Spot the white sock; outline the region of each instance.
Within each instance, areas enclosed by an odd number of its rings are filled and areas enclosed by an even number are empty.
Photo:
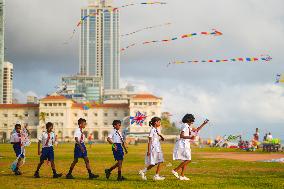
[[[142,170],[145,174],[147,172],[147,168],[145,168]]]
[[[159,174],[156,174],[155,177],[159,177]]]

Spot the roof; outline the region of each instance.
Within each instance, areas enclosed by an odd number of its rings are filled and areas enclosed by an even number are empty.
[[[39,108],[39,104],[0,104],[0,109],[15,109],[20,108],[18,109],[23,108]]]
[[[46,101],[53,100],[51,101],[62,100],[60,101],[64,100],[67,101],[65,100],[70,100],[64,96],[60,95],[56,96],[48,96],[40,100],[42,101]]]
[[[129,105],[127,104],[100,104],[96,105],[92,105],[92,108],[129,108]],[[76,109],[77,108],[83,109],[84,106],[86,106],[86,104],[77,103],[73,103],[75,104],[72,104],[72,108]]]
[[[132,99],[162,99],[151,94],[138,94],[134,96],[133,95]]]

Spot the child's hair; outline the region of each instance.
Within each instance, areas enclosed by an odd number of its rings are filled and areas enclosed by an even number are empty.
[[[49,122],[47,123],[46,124],[46,129],[50,129],[48,128],[53,127],[53,123]]]
[[[78,121],[78,125],[81,125],[82,123],[86,123],[86,120],[82,118],[81,117]]]
[[[182,119],[182,122],[185,123],[194,122],[195,118],[194,119],[194,115],[190,114],[186,114]]]
[[[121,121],[119,120],[114,120],[112,124],[113,126],[113,127],[118,124],[121,124]]]
[[[19,124],[15,124],[15,128],[14,126],[15,129],[20,128],[21,128],[21,125]]]
[[[160,119],[162,118],[157,117],[153,117],[149,123],[150,128],[151,126],[155,126],[155,123],[162,120]]]

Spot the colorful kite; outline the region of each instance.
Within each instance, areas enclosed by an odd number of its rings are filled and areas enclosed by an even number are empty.
[[[164,2],[155,1],[153,2],[148,2],[136,3],[126,4],[119,7],[113,9],[114,11],[118,9],[124,8],[137,5],[164,5],[168,3]]]
[[[120,36],[122,37],[129,36],[140,32],[146,30],[152,29],[160,27],[167,26],[171,25],[171,23],[166,23],[164,24],[156,25],[143,28],[130,33],[127,33]]]
[[[25,162],[25,147],[29,146],[31,143],[29,138],[29,134],[28,130],[24,127],[21,133],[21,152],[14,162],[11,165],[12,172],[13,170],[14,172],[17,166],[18,160],[21,156],[23,153],[24,157],[24,158],[22,162],[21,167]],[[15,132],[14,130],[13,132]]]
[[[130,121],[131,125],[135,123],[138,125],[142,126],[143,122],[146,120],[147,116],[138,111],[134,117],[130,116],[131,123]]]
[[[191,38],[195,37],[199,35],[204,36],[219,36],[223,35],[223,33],[217,30],[213,29],[213,31],[211,32],[204,32],[196,33],[184,34],[180,36],[176,37],[172,37],[167,39],[157,40],[148,41],[142,42],[142,45],[150,44],[155,43],[166,43],[177,40],[182,39]],[[124,51],[130,48],[131,47],[135,46],[141,43],[134,43],[126,47],[121,49],[121,51]]]
[[[93,101],[95,102],[88,102],[84,104],[83,104],[82,108],[84,109],[82,110],[88,110],[92,108],[94,108],[99,105],[100,105],[100,103]]]
[[[268,62],[273,59],[268,55],[263,55],[259,57],[243,58],[239,58],[223,59],[219,59],[203,60],[198,60],[182,61],[174,61],[169,63],[168,66],[171,64],[177,64],[194,63],[210,63],[227,62],[262,62],[260,61]]]
[[[276,84],[280,83],[284,83],[284,75],[282,74],[277,74],[276,77],[276,83],[275,81]]]

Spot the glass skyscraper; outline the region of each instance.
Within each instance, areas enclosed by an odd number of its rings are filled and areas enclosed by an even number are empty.
[[[4,103],[3,102],[3,72],[4,56],[4,0],[0,0],[0,104]]]
[[[89,3],[89,6],[81,9],[81,17],[85,18],[81,24],[80,49],[80,74],[83,75],[101,77],[103,80],[103,85],[104,89],[119,89],[120,69],[120,58],[119,35],[119,10],[114,8],[111,1],[107,0],[97,0],[92,3]]]

